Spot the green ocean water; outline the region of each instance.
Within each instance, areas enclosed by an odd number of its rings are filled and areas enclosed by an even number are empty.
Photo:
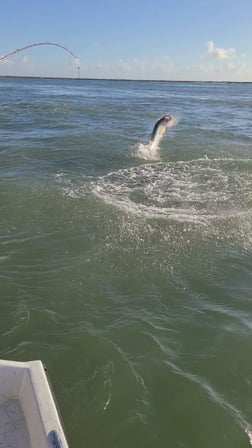
[[[62,416],[70,447],[101,448],[147,447],[240,448],[250,445],[245,431],[252,426],[252,84],[214,83],[182,83],[0,78],[0,358],[21,361],[41,359],[46,365]],[[166,112],[174,116],[174,122],[157,148],[151,150],[148,144],[155,121]]]

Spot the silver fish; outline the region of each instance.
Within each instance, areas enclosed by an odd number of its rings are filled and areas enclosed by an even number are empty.
[[[172,120],[172,116],[170,115],[164,115],[156,122],[151,135],[151,142],[158,144],[158,143],[162,137],[163,137],[169,122]]]

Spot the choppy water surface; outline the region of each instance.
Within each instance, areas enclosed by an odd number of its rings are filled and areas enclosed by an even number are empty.
[[[0,169],[1,201],[0,304],[1,358],[17,360],[42,359],[47,366],[64,422],[70,447],[158,447],[249,447],[249,439],[245,431],[252,427],[252,224],[252,84],[127,82],[122,81],[46,80],[1,78],[0,83]],[[155,121],[165,113],[173,114],[174,121],[157,148],[150,148],[149,139]]]

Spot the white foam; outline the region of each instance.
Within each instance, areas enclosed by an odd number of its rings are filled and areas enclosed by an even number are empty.
[[[232,160],[225,159],[211,160],[201,159],[188,162],[166,163],[159,163],[143,165],[128,169],[120,170],[99,178],[93,185],[93,193],[107,203],[117,207],[129,213],[137,214],[149,218],[162,218],[198,222],[207,222],[212,219],[228,219],[238,216],[244,216],[252,213],[249,204],[249,193],[252,188],[252,179],[249,172],[238,171]]]
[[[252,443],[252,433],[250,429],[248,429],[248,423],[246,419],[240,410],[235,406],[226,400],[212,385],[207,382],[207,380],[193,373],[188,372],[184,370],[170,361],[165,361],[165,364],[176,374],[181,376],[185,378],[189,381],[196,384],[200,387],[202,391],[204,391],[211,401],[226,411],[227,413],[233,417],[233,418],[247,434],[251,445]]]
[[[142,235],[152,235],[157,227],[156,219],[163,221],[162,226],[162,238],[175,238],[178,230],[178,241],[176,246],[182,246],[189,243],[188,232],[195,237],[194,230],[198,237],[205,238],[210,235],[214,236],[216,242],[226,240],[233,241],[238,240],[247,248],[251,248],[252,238],[251,220],[252,216],[251,200],[252,180],[251,172],[252,168],[252,159],[234,159],[230,158],[208,159],[203,158],[197,160],[162,163],[148,163],[133,167],[112,172],[100,177],[91,177],[81,176],[72,178],[59,172],[56,178],[64,195],[75,199],[95,196],[98,200],[108,205],[107,212],[110,217],[110,212],[118,214],[119,221],[123,224],[119,231],[124,234],[137,235],[137,245],[141,242]],[[169,226],[163,226],[165,220]]]
[[[245,429],[246,435],[247,433],[249,440],[251,446],[252,444],[252,431],[248,429]]]
[[[132,148],[131,154],[132,156],[146,160],[154,161],[159,160],[160,160],[159,149],[157,146],[153,145],[153,143],[151,142],[147,144],[139,143]]]

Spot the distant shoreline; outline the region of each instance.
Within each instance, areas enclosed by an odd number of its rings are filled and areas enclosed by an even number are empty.
[[[125,82],[140,82],[163,83],[208,83],[213,84],[217,83],[230,84],[251,84],[252,81],[214,81],[208,80],[204,81],[200,80],[169,80],[159,79],[161,80],[156,79],[152,80],[153,79],[143,79],[121,78],[99,78],[93,77],[95,78],[87,77],[80,78],[72,77],[64,77],[48,76],[16,75],[0,75],[0,78],[34,79],[47,80],[59,80],[82,81],[94,81]]]
[[[252,81],[215,81],[185,80],[164,80],[162,79],[158,80],[144,79],[110,78],[93,78],[87,77],[83,78],[47,76],[36,76],[14,75],[0,75],[0,78],[23,79],[31,79],[60,80],[93,81],[106,81],[117,82],[115,81],[124,82],[140,82],[163,83],[206,83],[213,84],[217,83],[230,84],[251,84]]]

